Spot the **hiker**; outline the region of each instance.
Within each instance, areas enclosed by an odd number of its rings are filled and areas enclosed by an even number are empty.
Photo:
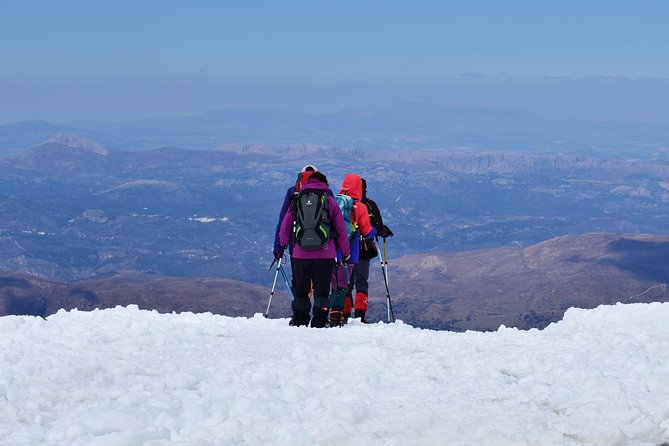
[[[298,197],[288,209],[280,225],[279,237],[280,245],[283,249],[292,244],[292,260],[295,298],[292,304],[293,316],[290,325],[307,326],[311,320],[311,327],[324,328],[328,322],[330,281],[337,251],[341,253],[343,263],[347,263],[350,257],[350,249],[346,229],[346,224],[336,200],[328,193],[327,176],[315,170],[301,187],[301,191]],[[308,212],[308,206],[313,205],[313,196],[322,206],[317,207],[316,214]],[[310,317],[311,305],[309,294],[313,283],[313,318]],[[308,226],[315,221],[317,225]],[[324,215],[318,217],[322,210]],[[311,221],[306,221],[311,217]]]
[[[370,260],[378,256],[378,250],[372,238],[363,238],[360,240],[359,259],[353,271],[353,283],[356,291],[355,298],[355,309],[354,318],[361,318],[361,321],[366,322],[366,314],[368,307],[368,284],[370,265]],[[376,238],[383,238],[392,237],[393,233],[384,223],[379,209],[376,203],[367,196],[367,184],[364,178],[362,180],[362,199],[359,201],[366,206],[371,225],[376,229]]]
[[[356,302],[352,305],[352,280],[359,260],[360,239],[374,239],[377,230],[371,225],[367,208],[360,201],[363,197],[363,187],[362,178],[355,174],[347,174],[344,179],[339,193],[336,198],[340,200],[340,208],[342,205],[341,195],[345,195],[352,199],[350,214],[350,246],[350,260],[346,271],[338,265],[332,280],[332,286],[334,291],[341,288],[346,288],[346,297],[343,303],[343,308],[333,308],[330,315],[331,325],[346,324],[351,313],[352,306],[356,309],[353,317],[360,318],[362,323],[367,323],[365,316],[368,305],[366,294],[356,295]],[[347,212],[342,213],[346,216]]]
[[[318,171],[316,167],[310,164],[306,164],[298,174],[295,184],[287,189],[285,194],[278,221],[276,226],[273,252],[275,260],[280,262],[282,260],[284,253],[284,248],[281,244],[279,238],[280,226],[288,210],[298,196],[302,186],[309,178],[312,173]],[[290,287],[293,291],[294,294],[295,285],[294,270],[292,254],[292,244],[289,244],[289,257],[291,268],[291,276]],[[295,320],[295,315],[293,310],[293,316],[290,321]]]

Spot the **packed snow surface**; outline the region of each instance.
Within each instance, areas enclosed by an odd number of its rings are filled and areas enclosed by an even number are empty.
[[[88,312],[61,312],[47,318],[7,316],[0,319],[0,446],[46,445],[103,446],[148,445],[367,445],[658,445],[669,440],[669,303],[605,306],[592,310],[569,309],[562,321],[543,330],[522,331],[502,327],[496,332],[457,333],[416,329],[403,323],[364,325],[355,321],[342,328],[319,329],[289,327],[286,319],[234,318],[205,314],[161,314],[130,307]]]

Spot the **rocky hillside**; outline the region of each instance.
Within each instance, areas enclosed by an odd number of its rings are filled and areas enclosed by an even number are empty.
[[[526,248],[512,248],[492,249],[469,252],[406,256],[393,263],[392,274],[392,286],[396,302],[397,311],[417,324],[458,330],[475,329],[493,329],[502,324],[521,328],[542,327],[561,318],[565,310],[570,307],[592,308],[598,305],[628,302],[664,301],[668,299],[667,288],[669,281],[669,236],[603,234],[599,233],[580,236],[563,236]],[[375,292],[381,295],[382,291],[377,287]]]
[[[223,279],[158,278],[149,276],[134,275],[72,283],[55,282],[28,275],[5,272],[0,272],[0,315],[15,314],[31,314],[45,317],[56,312],[61,308],[87,310],[135,304],[144,309],[154,309],[160,312],[209,312],[234,316],[246,316],[265,311],[269,291],[262,287],[246,283]],[[272,313],[286,315],[289,311],[289,298],[284,287],[283,291],[278,289],[271,309]]]
[[[396,318],[418,327],[455,330],[494,330],[502,324],[523,329],[543,327],[561,318],[568,307],[594,308],[599,305],[620,302],[668,301],[667,286],[669,279],[669,237],[642,235],[621,235],[600,233],[580,236],[563,236],[526,248],[501,248],[459,253],[440,253],[409,256],[390,260],[389,276],[391,295]],[[210,312],[235,316],[248,316],[265,312],[274,271],[265,270],[265,287],[221,279],[164,278],[145,276],[131,276],[92,280],[66,284],[10,273],[0,274],[0,314],[50,314],[61,308],[91,309],[133,304],[163,312],[179,311]],[[372,265],[369,318],[373,321],[386,320],[386,293],[379,264],[376,258]],[[270,312],[270,317],[287,317],[289,313],[289,298],[280,279]]]

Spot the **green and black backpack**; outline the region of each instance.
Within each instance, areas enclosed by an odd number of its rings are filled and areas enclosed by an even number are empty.
[[[331,237],[331,229],[330,220],[328,212],[328,198],[325,190],[308,189],[300,192],[296,199],[295,206],[294,239],[296,243],[306,250],[316,250],[326,246]]]

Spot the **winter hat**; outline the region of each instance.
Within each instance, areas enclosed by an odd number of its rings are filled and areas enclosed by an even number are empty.
[[[307,165],[306,165],[302,168],[301,172],[312,171],[316,172],[319,170],[314,166],[309,164]]]

